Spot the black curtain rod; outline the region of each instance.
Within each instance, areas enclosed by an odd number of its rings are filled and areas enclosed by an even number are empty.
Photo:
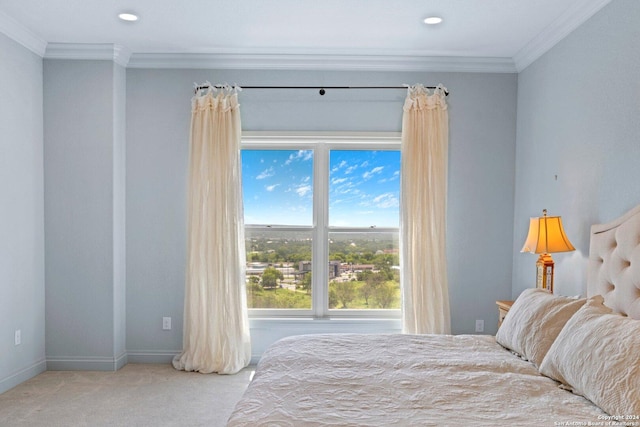
[[[407,90],[408,86],[246,86],[238,85],[242,89],[318,89],[320,95],[325,95],[325,89],[397,89]],[[206,85],[205,85],[195,87],[195,93],[201,90],[210,88],[212,86]],[[427,86],[426,89],[436,89],[436,86]],[[445,90],[445,96],[448,96],[449,92]],[[216,86],[216,88],[223,88],[224,86]]]

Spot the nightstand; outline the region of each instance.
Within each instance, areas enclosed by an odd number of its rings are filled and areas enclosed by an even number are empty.
[[[496,303],[498,307],[499,313],[498,329],[500,327],[506,315],[510,309],[514,302],[515,301],[509,301],[505,300],[503,301],[498,300]]]

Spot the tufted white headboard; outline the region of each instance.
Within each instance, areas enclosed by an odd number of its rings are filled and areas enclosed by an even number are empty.
[[[588,265],[587,296],[599,295],[603,295],[605,304],[616,312],[624,314],[635,319],[640,319],[640,205],[619,218],[607,224],[596,224],[591,227],[590,244],[590,251]]]

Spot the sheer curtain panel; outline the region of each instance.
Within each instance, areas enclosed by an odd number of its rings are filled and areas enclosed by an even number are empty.
[[[403,332],[414,334],[437,333],[450,334],[450,314],[447,275],[446,242],[447,169],[448,161],[448,115],[445,95],[446,89],[440,85],[431,93],[420,84],[409,88],[404,107],[402,131],[401,198],[400,252],[401,270]]]
[[[240,156],[241,123],[237,92],[237,88],[226,88],[222,90],[210,89],[203,95],[197,94],[192,100],[192,113],[190,137],[190,153],[188,183],[187,252],[183,339],[183,352],[174,358],[173,364],[176,369],[206,373],[234,374],[249,364],[251,355],[245,284],[245,255]]]

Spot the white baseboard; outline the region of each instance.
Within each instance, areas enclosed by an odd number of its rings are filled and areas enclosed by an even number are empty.
[[[99,371],[116,371],[120,369],[128,363],[128,352],[123,352],[122,354],[116,357],[68,357],[64,356],[60,357],[46,357],[46,370],[53,371],[71,371],[75,370],[84,371],[88,370]]]
[[[15,372],[4,378],[0,378],[0,394],[18,385],[23,382],[28,380],[45,371],[47,367],[45,357],[28,366]]]
[[[156,350],[131,350],[127,352],[128,359],[128,363],[152,364],[155,363],[171,363],[175,356],[181,353],[181,350],[170,351],[162,350],[154,351]]]

